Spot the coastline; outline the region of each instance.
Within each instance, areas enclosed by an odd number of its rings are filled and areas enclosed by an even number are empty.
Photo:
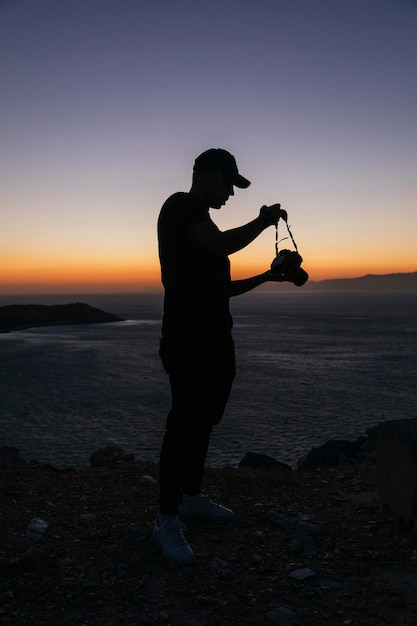
[[[23,304],[9,305],[0,307],[0,333],[6,333],[38,327],[53,326],[73,324],[87,324],[106,323],[124,321],[123,319],[117,316],[80,302],[75,303],[54,305],[32,304]]]

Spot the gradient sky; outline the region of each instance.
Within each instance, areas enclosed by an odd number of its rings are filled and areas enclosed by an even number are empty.
[[[237,226],[256,217],[261,205],[280,202],[285,209],[306,268],[314,280],[417,270],[417,2],[413,0],[167,0],[70,0],[0,0],[0,292],[142,290],[160,285],[155,225],[161,204],[172,192],[189,190],[194,157],[209,147],[223,147],[235,154],[241,173],[253,182],[249,189],[239,191],[213,218],[221,229]],[[266,270],[274,255],[275,232],[271,227],[247,249],[231,257],[233,277],[238,278]]]

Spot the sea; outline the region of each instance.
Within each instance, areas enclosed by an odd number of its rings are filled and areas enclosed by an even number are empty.
[[[312,448],[334,438],[354,440],[384,420],[417,418],[417,291],[363,292],[304,291],[300,289],[280,292],[246,294],[232,300],[237,363],[237,376],[224,417],[213,432],[207,462],[211,467],[237,466],[247,451],[266,454],[293,466]],[[51,463],[59,467],[86,468],[93,452],[108,445],[117,445],[140,460],[157,462],[170,404],[169,384],[158,356],[162,308],[162,294],[83,294],[79,296],[0,296],[0,305],[20,303],[60,304],[80,301],[125,318],[123,322],[103,324],[42,327],[0,334],[0,446],[17,447],[24,459]]]

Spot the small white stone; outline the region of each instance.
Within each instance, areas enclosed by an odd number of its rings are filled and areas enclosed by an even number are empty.
[[[153,484],[157,484],[157,480],[153,477],[150,475],[143,475],[141,479],[144,482],[148,482]]]

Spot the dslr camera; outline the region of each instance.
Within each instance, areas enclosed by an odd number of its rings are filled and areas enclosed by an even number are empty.
[[[271,268],[272,272],[281,273],[285,273],[288,271],[295,271],[295,274],[291,281],[295,286],[301,286],[305,284],[309,277],[307,272],[301,268],[302,258],[298,252],[284,249],[277,253],[276,258],[272,261]]]

